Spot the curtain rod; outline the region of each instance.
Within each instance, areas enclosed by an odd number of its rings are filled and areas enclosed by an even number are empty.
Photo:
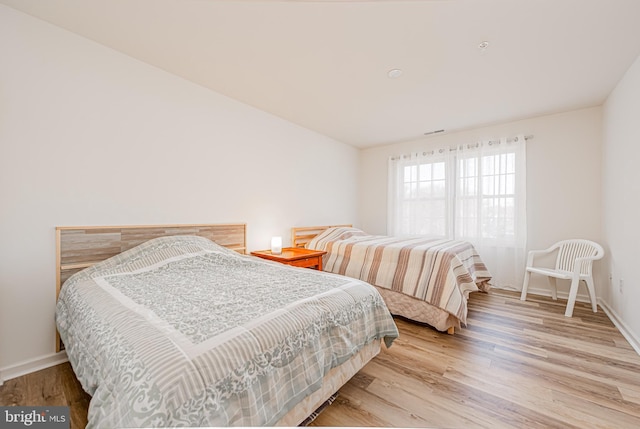
[[[487,141],[482,141],[482,143],[487,143],[490,145],[494,144],[498,144],[502,141],[500,140],[491,140]],[[513,138],[507,138],[505,142],[510,143],[517,141],[519,137],[515,137]],[[529,136],[524,136],[525,140],[525,141],[533,139],[534,135],[527,135]],[[454,151],[458,149],[454,148],[456,147],[448,149],[451,151]],[[469,148],[473,146],[473,144],[467,144],[468,149]],[[480,142],[476,142],[476,147],[478,146]]]
[[[505,141],[508,143],[512,143],[511,142],[517,141],[517,137],[513,137],[515,138],[509,138]],[[525,139],[526,140],[524,141],[533,139],[535,137],[532,135],[528,135],[524,137]],[[499,140],[491,140],[487,142],[491,144],[499,143],[501,141]]]
[[[507,138],[505,142],[510,143],[517,141],[518,137],[514,137],[512,138]],[[407,155],[400,155],[398,156],[394,156],[390,157],[390,160],[397,160]],[[486,141],[486,143],[491,144],[496,144],[500,143],[500,140],[488,140],[490,141]],[[525,141],[534,139],[534,135],[527,135],[524,137]],[[451,151],[456,151],[458,147],[453,147],[448,150]],[[436,153],[432,149],[431,154]],[[468,147],[472,146],[472,144],[467,144]],[[427,151],[424,151],[423,154],[427,154]],[[414,152],[419,154],[419,151]],[[443,152],[441,148],[440,153]],[[480,142],[477,142],[476,144],[476,145]]]

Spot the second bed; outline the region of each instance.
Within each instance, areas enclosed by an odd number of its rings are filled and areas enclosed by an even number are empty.
[[[370,235],[356,228],[341,226],[292,228],[292,242],[294,246],[326,251],[323,263],[323,270],[367,281],[376,287],[384,299],[391,313],[416,321],[428,324],[439,330],[453,333],[455,329],[466,323],[468,296],[473,291],[489,291],[491,275],[473,245],[468,242],[418,236],[412,237],[397,237]]]

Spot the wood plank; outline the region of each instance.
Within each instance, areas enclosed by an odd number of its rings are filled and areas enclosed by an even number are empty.
[[[0,406],[70,406],[71,429],[81,429],[87,425],[87,414],[90,396],[83,391],[81,386],[74,374],[69,363],[65,363],[7,381],[0,388]]]
[[[84,392],[80,383],[77,379],[69,363],[58,366],[61,370],[62,375],[61,380],[66,401],[66,403],[70,408],[71,429],[76,428],[85,428],[87,425],[87,414],[91,397],[91,396]]]
[[[595,427],[640,427],[640,366],[640,358],[602,312],[593,314],[587,306],[576,305],[575,318],[565,318],[563,314],[566,301],[534,296],[534,302],[520,302],[518,293],[495,290],[488,294],[472,293],[469,302],[469,326],[456,331],[455,337],[437,333],[431,329],[396,319],[401,335],[391,348],[383,352],[361,371],[372,382],[363,390],[382,399],[393,401],[407,413],[414,413],[424,419],[427,427],[499,428],[504,427],[572,428]],[[335,403],[314,420],[313,425],[322,426],[326,423],[340,421],[343,406]],[[375,408],[368,408],[371,419],[361,425],[375,426],[375,420],[384,417],[395,427],[407,422],[400,417],[378,414]],[[393,411],[388,407],[380,412],[388,413]],[[412,396],[422,400],[413,402]]]

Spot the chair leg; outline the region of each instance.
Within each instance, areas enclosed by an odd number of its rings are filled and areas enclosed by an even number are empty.
[[[587,288],[591,302],[593,312],[596,313],[597,311],[597,304],[595,292],[595,286],[592,277],[586,277],[588,278],[584,279],[587,286]]]
[[[556,278],[554,277],[548,276],[547,278],[550,286],[552,297],[553,300],[557,300],[557,287]]]
[[[574,308],[578,290],[580,280],[579,277],[573,277],[570,288],[568,300],[566,309],[565,314],[566,317],[572,317],[573,310]]]
[[[525,271],[525,273],[523,285],[520,300],[525,301],[526,299],[527,291],[531,274],[529,271]]]

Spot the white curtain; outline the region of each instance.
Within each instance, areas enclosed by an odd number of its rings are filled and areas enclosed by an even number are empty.
[[[452,208],[449,196],[452,191],[452,172],[449,148],[441,148],[433,150],[420,152],[389,158],[388,178],[389,176],[387,230],[390,235],[399,236],[416,234],[443,237],[450,237],[453,228],[451,213]]]
[[[454,238],[472,242],[488,267],[493,276],[493,284],[498,287],[510,287],[518,289],[522,281],[525,262],[526,230],[526,149],[524,136],[520,135],[511,140],[489,141],[459,147],[455,149],[456,166],[455,215]]]
[[[469,241],[473,243],[493,276],[493,286],[518,289],[522,279],[525,261],[526,231],[526,156],[525,136],[520,135],[514,138],[480,142],[453,148],[444,148],[390,158],[389,166],[388,232],[393,235],[404,235],[419,234]]]

